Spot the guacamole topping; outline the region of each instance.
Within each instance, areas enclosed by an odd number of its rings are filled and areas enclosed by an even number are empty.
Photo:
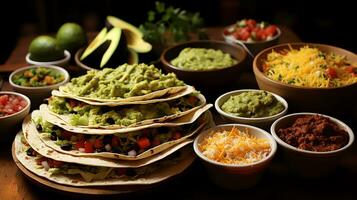
[[[124,64],[115,69],[107,68],[100,71],[88,71],[87,74],[76,78],[73,78],[70,83],[61,88],[62,91],[78,96],[95,98],[106,99],[113,99],[126,98],[148,94],[152,92],[178,86],[183,86],[184,82],[178,79],[174,73],[164,74],[158,69],[153,66],[155,65],[137,64],[132,65]]]
[[[271,94],[265,91],[251,91],[247,92],[243,92],[237,95],[230,96],[228,100],[222,104],[221,109],[226,112],[241,117],[247,117],[251,118],[258,117],[263,117],[272,116],[279,113],[285,109],[284,105],[279,101]]]
[[[102,106],[95,106],[83,103],[76,100],[57,97],[51,97],[49,101],[49,109],[53,112],[61,115],[66,114],[70,116],[70,121],[71,125],[99,125],[103,126],[114,125],[128,126],[144,120],[153,119],[171,115],[183,112],[197,106],[200,103],[197,97],[190,95],[170,101],[150,104],[132,105],[116,107]]]
[[[208,70],[226,68],[234,65],[238,63],[238,61],[232,58],[231,55],[220,50],[201,48],[184,48],[179,54],[176,58],[171,61],[171,64],[177,67],[185,69],[194,70]]]

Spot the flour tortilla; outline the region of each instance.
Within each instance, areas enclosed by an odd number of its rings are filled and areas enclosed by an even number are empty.
[[[127,132],[149,128],[167,126],[178,126],[191,123],[197,119],[200,115],[212,107],[212,104],[208,104],[203,106],[196,107],[188,111],[180,113],[177,115],[172,115],[168,117],[164,117],[152,120],[147,120],[139,122],[134,125],[126,126],[127,127],[115,125],[109,126],[74,126],[70,124],[68,116],[62,116],[49,111],[48,106],[44,104],[40,105],[40,110],[43,114],[47,121],[51,123],[61,127],[69,131],[74,132],[89,134],[109,134]],[[67,120],[63,119],[66,118]]]
[[[145,95],[137,96],[126,98],[108,99],[104,99],[91,97],[79,96],[66,91],[66,87],[62,86],[59,87],[59,91],[64,95],[68,96],[71,98],[78,98],[84,100],[94,101],[99,102],[130,102],[143,101],[147,100],[154,99],[167,95],[170,95],[175,94],[185,89],[189,86],[185,85],[187,86],[180,86],[172,87],[161,90],[155,91]]]
[[[30,118],[26,118],[23,123],[24,125],[24,129],[26,129],[25,134],[29,136],[34,135],[38,136],[44,144],[45,144],[49,147],[58,152],[74,156],[78,156],[81,157],[85,156],[115,159],[124,160],[139,160],[147,158],[166,150],[182,142],[191,137],[200,131],[207,123],[209,119],[206,119],[200,124],[196,127],[196,129],[187,134],[183,137],[179,139],[163,143],[155,147],[149,149],[135,156],[131,156],[123,154],[107,152],[93,153],[84,153],[77,150],[69,150],[71,151],[62,150],[61,147],[49,138],[47,133],[39,133],[34,122]]]
[[[146,104],[155,103],[173,100],[184,96],[192,93],[196,91],[194,87],[190,86],[187,86],[186,88],[176,93],[168,93],[168,94],[164,96],[160,96],[159,98],[143,100],[131,101],[104,101],[106,102],[100,101],[96,101],[85,99],[81,97],[74,96],[67,93],[63,93],[63,92],[57,90],[53,90],[52,93],[53,96],[61,97],[74,99],[85,103],[90,105],[101,106],[119,106],[123,105],[142,104]]]
[[[195,157],[191,149],[192,148],[187,148],[183,151],[182,151],[179,159],[177,163],[164,166],[161,168],[154,171],[153,173],[144,175],[134,179],[120,178],[115,179],[95,180],[91,182],[86,182],[79,178],[79,175],[67,175],[61,174],[53,175],[49,172],[38,166],[34,157],[27,156],[26,151],[27,147],[21,140],[22,134],[21,132],[16,135],[14,143],[15,143],[15,153],[16,157],[23,166],[30,171],[39,176],[60,184],[80,187],[89,186],[94,186],[135,185],[147,185],[157,183],[176,175],[182,172],[194,161]]]
[[[41,141],[39,134],[35,132],[31,131],[31,127],[28,126],[28,121],[32,120],[28,116],[25,120],[23,124],[23,133],[24,137],[29,145],[36,151],[41,155],[56,160],[60,161],[92,166],[108,167],[115,168],[136,168],[148,165],[163,159],[184,147],[193,142],[193,139],[187,139],[176,145],[166,150],[145,159],[129,161],[123,160],[112,159],[96,157],[84,156],[79,157],[61,153],[49,147]]]
[[[188,124],[192,123],[212,107],[212,104],[209,104],[193,112],[176,119],[168,121],[157,123],[147,124],[142,126],[122,128],[114,129],[92,128],[88,128],[73,126],[66,123],[61,119],[53,115],[48,111],[48,107],[45,105],[40,105],[40,110],[41,114],[45,120],[68,131],[77,133],[90,134],[94,134],[103,135],[117,133],[122,133],[140,130],[148,128],[166,127],[179,126]]]
[[[128,126],[114,125],[103,126],[101,125],[87,125],[85,126],[81,125],[75,127],[91,128],[95,128],[114,129],[141,126],[154,123],[167,121],[170,120],[175,119],[195,111],[200,108],[204,107],[206,105],[206,101],[205,97],[201,94],[196,95],[200,101],[200,105],[197,106],[191,109],[178,113],[171,115],[153,119],[148,119],[134,123]],[[39,107],[45,107],[42,109],[47,110],[52,114],[63,120],[67,125],[70,125],[70,115],[68,114],[61,115],[53,112],[49,110],[48,105],[44,104]],[[47,105],[47,109],[45,108]]]

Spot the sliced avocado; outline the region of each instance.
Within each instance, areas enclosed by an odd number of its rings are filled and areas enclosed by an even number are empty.
[[[122,32],[121,28],[119,28],[115,27],[111,29],[105,37],[105,40],[110,40],[110,44],[103,55],[100,64],[100,68],[104,67],[112,57],[115,59],[113,56],[114,53],[119,51],[123,48],[119,48],[119,43],[121,42],[122,38]],[[118,55],[121,56],[123,55]]]
[[[136,27],[131,24],[113,16],[107,16],[107,24],[110,26],[117,27],[123,29],[127,42],[128,47],[139,53],[144,53],[148,52],[152,49],[152,45],[149,43],[143,40],[143,33]]]
[[[106,42],[105,38],[107,34],[107,28],[103,28],[100,32],[95,38],[88,46],[85,50],[80,58],[80,60],[84,60],[87,56],[91,55],[94,51],[100,47]]]

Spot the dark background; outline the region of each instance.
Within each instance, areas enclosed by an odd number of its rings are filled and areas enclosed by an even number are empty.
[[[356,52],[357,47],[355,26],[357,17],[353,1],[349,0],[327,1],[284,1],[280,0],[276,1],[270,0],[266,1],[248,0],[162,0],[168,4],[186,9],[193,12],[199,11],[204,19],[206,26],[223,26],[231,24],[239,19],[246,18],[253,18],[287,26],[299,35],[303,41],[308,42],[324,43],[341,47]],[[100,30],[104,25],[105,16],[110,14],[131,22],[135,25],[139,25],[145,21],[147,16],[147,11],[154,8],[155,1],[149,0],[55,0],[48,1],[42,0],[30,0],[24,1],[12,0],[10,1],[1,1],[0,5],[2,9],[0,13],[1,32],[0,59],[0,64],[4,63],[14,47],[19,36],[29,34],[40,33],[56,32],[60,25],[68,21],[76,22],[82,25],[87,31]]]

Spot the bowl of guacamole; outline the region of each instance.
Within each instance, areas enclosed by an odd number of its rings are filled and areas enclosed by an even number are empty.
[[[281,97],[273,93],[262,90],[246,89],[241,90],[237,90],[226,93],[217,98],[215,102],[215,107],[218,113],[226,120],[241,123],[253,125],[263,127],[267,127],[271,125],[275,120],[286,114],[288,107],[288,103]]]
[[[178,44],[166,49],[161,55],[160,60],[163,67],[166,71],[175,73],[179,78],[187,83],[200,87],[213,86],[222,86],[233,82],[238,79],[241,71],[244,71],[247,54],[243,48],[239,46],[226,43],[222,41],[206,40],[201,40],[197,41],[192,41]]]

